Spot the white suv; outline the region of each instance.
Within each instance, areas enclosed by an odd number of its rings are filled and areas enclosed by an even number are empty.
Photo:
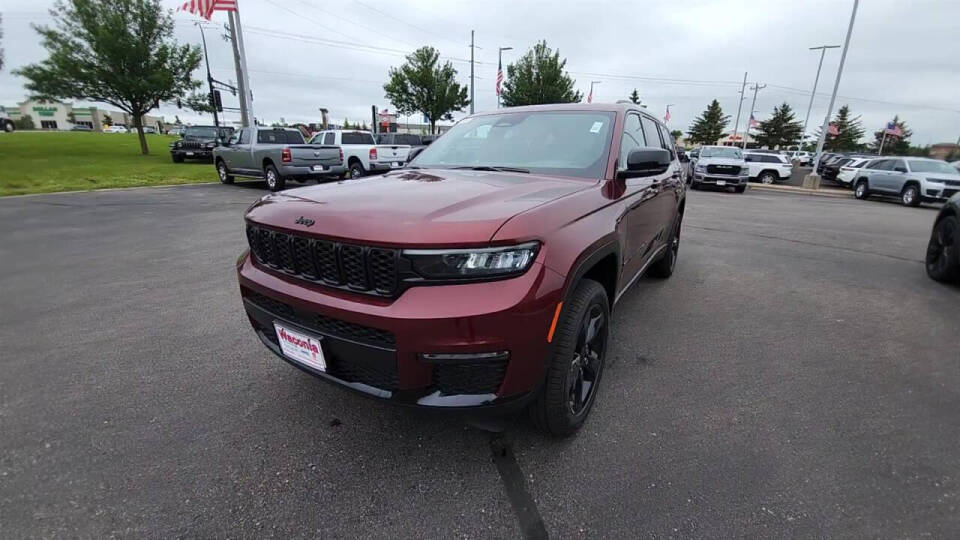
[[[749,170],[749,176],[751,180],[756,180],[765,184],[772,184],[782,180],[789,179],[792,173],[792,164],[786,156],[778,153],[752,152],[748,151],[744,153],[744,159]]]

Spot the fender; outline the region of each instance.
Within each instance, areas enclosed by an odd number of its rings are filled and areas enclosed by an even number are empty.
[[[599,246],[594,245],[592,250],[587,250],[579,256],[572,272],[568,273],[564,285],[564,289],[562,297],[565,302],[573,290],[573,285],[579,282],[582,277],[595,265],[601,260],[614,253],[616,261],[616,273],[614,285],[614,296],[616,296],[616,289],[619,282],[622,263],[621,249],[619,243],[616,239],[601,239]],[[616,298],[610,298],[611,311]]]

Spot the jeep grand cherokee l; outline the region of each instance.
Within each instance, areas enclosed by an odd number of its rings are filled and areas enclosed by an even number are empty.
[[[255,332],[269,350],[307,373],[377,398],[426,408],[494,412],[527,407],[536,424],[555,435],[576,432],[593,406],[608,350],[611,310],[630,285],[645,272],[664,279],[673,274],[686,199],[679,162],[666,126],[632,105],[573,104],[514,108],[466,117],[415,158],[407,168],[376,177],[305,187],[265,196],[246,212],[248,249],[237,262],[242,302]]]

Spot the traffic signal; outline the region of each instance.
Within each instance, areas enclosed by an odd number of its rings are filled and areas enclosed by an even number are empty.
[[[218,90],[214,90],[213,94],[214,100],[214,105],[218,113],[223,111],[223,109],[221,96],[221,92]]]

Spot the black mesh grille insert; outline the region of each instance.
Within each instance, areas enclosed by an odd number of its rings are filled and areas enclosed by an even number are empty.
[[[348,322],[318,314],[295,310],[292,306],[244,287],[243,296],[252,303],[277,316],[297,323],[320,334],[332,336],[386,348],[395,348],[395,335],[391,332]]]
[[[280,232],[248,224],[247,229],[248,244],[257,262],[303,279],[360,292],[382,296],[396,295],[399,287],[398,250],[339,243]]]
[[[506,371],[508,360],[500,360],[499,361],[455,364],[438,364],[434,366],[434,386],[444,395],[477,394],[492,394],[498,391]]]
[[[713,174],[736,175],[740,174],[740,167],[733,165],[707,165],[706,169],[708,173]]]

